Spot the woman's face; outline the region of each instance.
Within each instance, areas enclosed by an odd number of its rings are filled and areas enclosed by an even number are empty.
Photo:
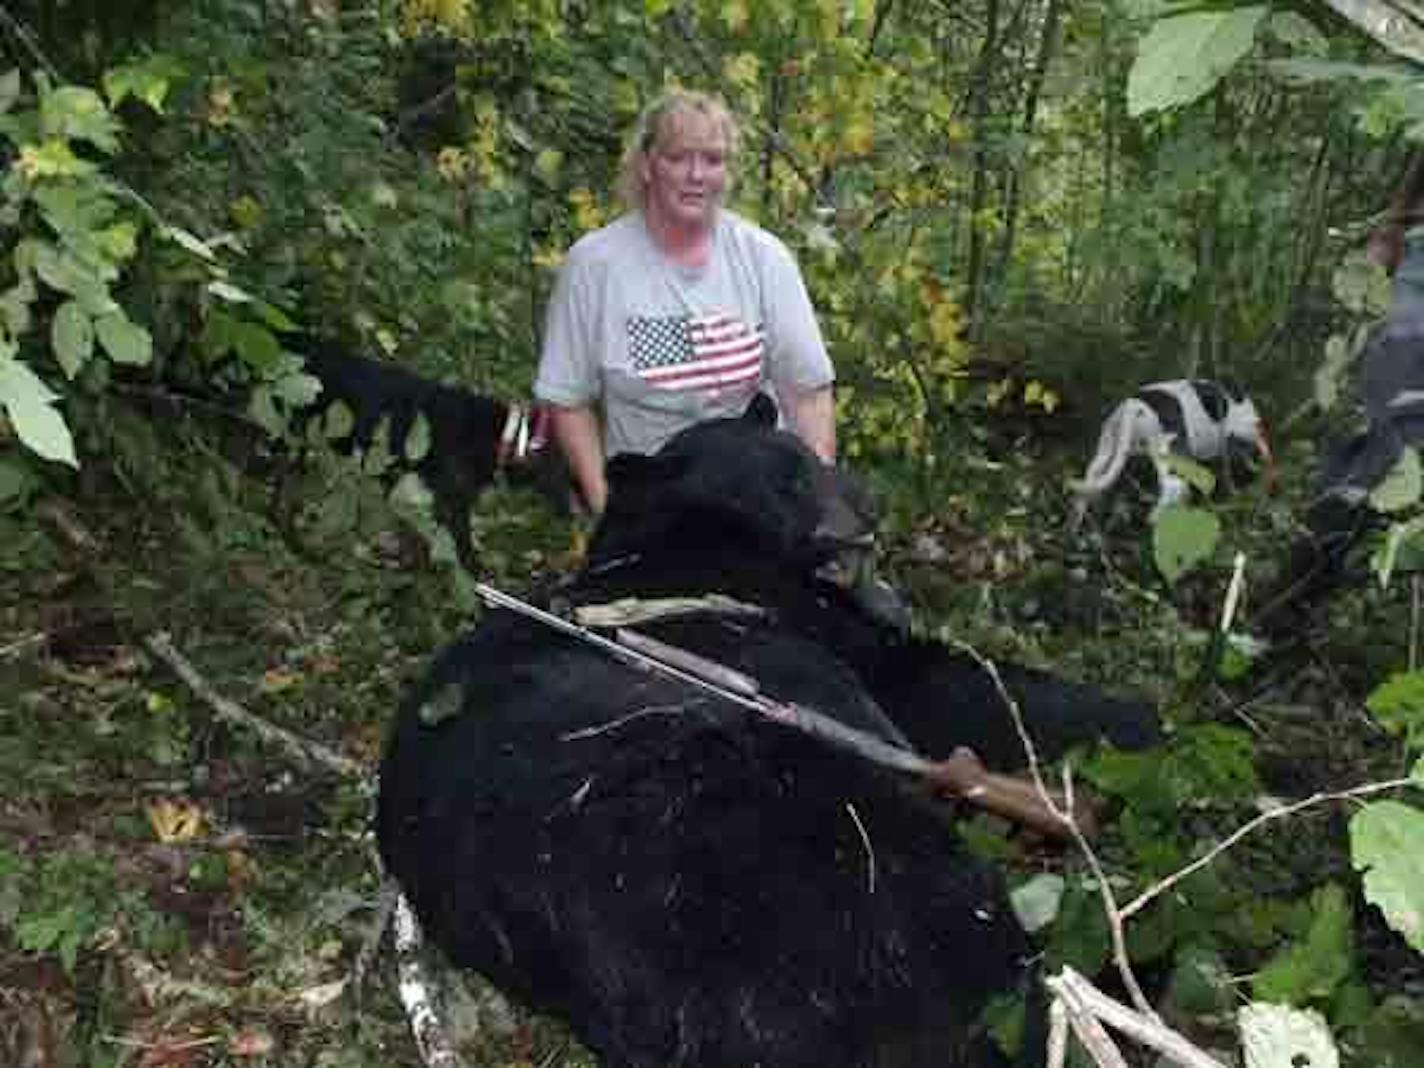
[[[686,229],[711,227],[727,184],[727,141],[720,124],[708,116],[693,112],[670,115],[664,118],[651,148],[644,154],[642,175],[646,187],[645,209],[648,215],[661,222]]]

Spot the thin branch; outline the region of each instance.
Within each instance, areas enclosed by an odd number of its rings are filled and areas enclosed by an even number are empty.
[[[564,733],[558,739],[565,742],[577,740],[583,740],[616,730],[634,721],[647,716],[675,714],[682,714],[685,710],[685,706],[676,704],[651,706],[637,710],[611,721],[594,726]]]
[[[847,801],[845,806],[860,836],[868,858],[868,893],[873,895],[875,891],[877,866],[874,849],[869,834],[854,805]]]
[[[1059,975],[1045,979],[1045,985],[1065,1003],[1070,1018],[1077,1014],[1108,1024],[1142,1044],[1151,1047],[1182,1068],[1225,1068],[1222,1064],[1202,1051],[1181,1034],[1163,1025],[1158,1019],[1145,1017],[1098,990],[1090,981],[1070,967],[1065,966]]]
[[[1100,1068],[1128,1068],[1127,1062],[1117,1045],[1097,1017],[1085,1003],[1076,989],[1060,982],[1056,987],[1051,979],[1046,981],[1064,1008],[1069,1023],[1075,1036]]]
[[[1386,781],[1366,784],[1343,791],[1320,792],[1301,800],[1261,814],[1249,821],[1215,846],[1197,860],[1150,887],[1120,910],[1120,919],[1126,920],[1138,912],[1154,899],[1192,874],[1206,866],[1247,836],[1266,824],[1329,801],[1351,800],[1405,787],[1421,785],[1417,779],[1407,777]]]
[[[359,992],[374,962],[386,928],[392,923],[395,911],[400,900],[400,891],[393,881],[387,880],[382,886],[377,901],[376,916],[352,963],[351,974],[354,988]],[[376,870],[380,870],[379,856],[374,860]]]
[[[1417,670],[1420,627],[1421,605],[1421,576],[1416,572],[1411,577],[1411,604],[1408,655],[1408,669],[1411,673]]]
[[[58,68],[45,54],[40,48],[34,35],[22,21],[8,12],[5,6],[0,5],[0,18],[54,80],[60,82],[65,80]]]
[[[1029,773],[1042,801],[1066,826],[1095,877],[1109,924],[1114,960],[1124,984],[1138,1009],[1152,1019],[1155,1015],[1133,971],[1128,957],[1122,916],[1106,873],[1073,813],[1070,803],[1065,809],[1056,805],[1043,777],[1039,758],[1018,704],[1004,684],[996,666],[971,646],[962,642],[954,642],[956,646],[969,654],[991,678],[1000,697],[1007,707],[1029,763]],[[1073,792],[1071,767],[1064,765],[1063,778],[1065,796],[1071,799]]]
[[[421,957],[423,938],[418,922],[404,895],[397,897],[393,920],[393,929],[398,968],[399,995],[406,1012],[421,1057],[427,1068],[463,1068],[463,1062],[450,1041],[438,1008],[438,1001]]]
[[[242,726],[253,731],[266,742],[276,745],[301,764],[320,767],[357,780],[369,787],[373,784],[364,768],[356,762],[319,743],[310,741],[265,720],[218,693],[212,686],[173,645],[167,632],[158,632],[145,639],[145,646],[155,655],[167,663],[198,697],[208,704],[222,720]]]
[[[1046,1062],[1047,1068],[1064,1068],[1066,1060],[1068,1031],[1069,1027],[1066,1007],[1061,998],[1054,997],[1049,1006],[1049,1020],[1050,1026],[1047,1044],[1047,1053]]]
[[[50,639],[50,635],[46,632],[40,631],[20,639],[0,648],[0,660],[8,659],[27,653],[35,647],[43,647]]]

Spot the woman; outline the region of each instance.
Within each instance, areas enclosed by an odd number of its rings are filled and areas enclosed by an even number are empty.
[[[601,515],[606,499],[605,458],[623,452],[651,454],[681,429],[704,419],[740,414],[758,389],[773,393],[789,426],[827,463],[835,459],[833,369],[796,261],[781,241],[722,206],[738,149],[738,127],[727,109],[713,96],[671,89],[645,110],[625,153],[620,192],[631,211],[572,246],[550,302],[535,394],[553,409],[552,429],[587,505]]]

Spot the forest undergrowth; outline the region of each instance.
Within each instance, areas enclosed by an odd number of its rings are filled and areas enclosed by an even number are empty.
[[[0,770],[9,785],[1,802],[0,1057],[22,1065],[346,1065],[415,1063],[416,1054],[395,991],[387,908],[371,851],[369,778],[399,695],[442,641],[470,623],[450,580],[348,461],[329,459],[301,477],[301,501],[348,497],[347,506],[300,509],[277,524],[268,461],[246,471],[229,461],[211,427],[191,426],[197,448],[163,510],[108,471],[96,468],[77,497],[51,499],[3,575],[0,659],[5,694]],[[1350,590],[1317,621],[1302,620],[1299,641],[1232,677],[1201,678],[1190,613],[1210,615],[1225,585],[1220,570],[1201,575],[1195,609],[1141,565],[1142,522],[1132,493],[1078,534],[1027,501],[1067,503],[1048,461],[999,469],[911,520],[890,511],[883,564],[915,605],[916,624],[994,656],[1024,660],[1162,702],[1172,733],[1169,754],[1148,771],[1171,787],[1159,798],[1123,763],[1089,759],[1078,774],[1107,798],[1114,821],[1096,847],[1126,897],[1227,836],[1273,798],[1286,801],[1401,775],[1399,748],[1361,703],[1384,667],[1409,657],[1408,593]],[[1266,966],[1311,997],[1356,998],[1359,1024],[1381,1048],[1417,1049],[1418,1021],[1395,999],[1424,997],[1422,962],[1361,898],[1349,862],[1344,805],[1320,805],[1247,838],[1127,926],[1136,971],[1167,1018],[1206,1045],[1229,1045],[1229,1009]],[[1048,874],[1060,880],[1056,919],[1040,933],[1049,961],[1072,964],[1116,989],[1103,914],[1079,859],[980,817],[963,832],[1025,885]],[[474,524],[489,582],[517,593],[576,562],[576,530],[530,495],[501,489],[485,499]],[[447,990],[461,1048],[474,1065],[583,1065],[587,1058],[559,1026],[512,1009],[477,982]],[[225,714],[215,696],[351,765],[336,768]],[[183,660],[211,690],[199,692],[174,669]]]

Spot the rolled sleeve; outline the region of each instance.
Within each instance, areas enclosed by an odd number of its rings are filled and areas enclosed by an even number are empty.
[[[585,406],[597,399],[601,391],[596,335],[593,291],[596,284],[588,265],[572,253],[560,271],[546,312],[544,338],[533,393],[538,400],[565,407]]]

